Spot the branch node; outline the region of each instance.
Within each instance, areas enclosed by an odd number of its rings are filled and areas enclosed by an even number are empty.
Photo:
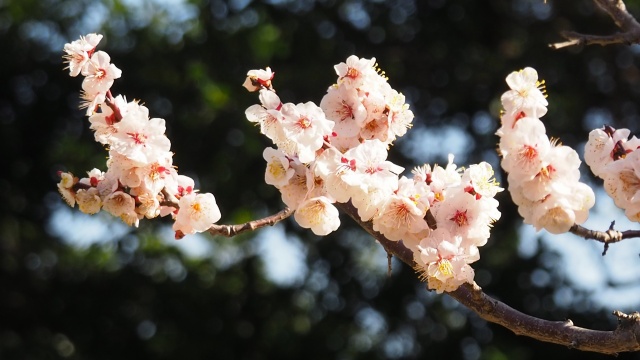
[[[618,318],[618,322],[620,327],[626,327],[635,325],[640,324],[640,314],[639,312],[635,312],[630,314],[626,314],[618,310],[614,310],[612,314]]]

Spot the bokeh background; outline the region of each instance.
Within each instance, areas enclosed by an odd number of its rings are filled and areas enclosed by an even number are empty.
[[[416,116],[413,129],[391,149],[391,159],[408,169],[426,162],[445,164],[447,153],[454,153],[460,166],[484,160],[499,165],[496,149],[500,95],[506,90],[505,75],[526,66],[534,66],[547,83],[550,106],[545,119],[548,133],[581,152],[589,130],[607,124],[639,131],[640,46],[580,47],[552,51],[547,44],[561,40],[559,31],[570,30],[606,34],[617,31],[611,20],[589,1],[497,0],[347,0],[0,0],[0,289],[0,359],[531,359],[604,359],[608,357],[536,342],[484,321],[447,296],[428,292],[409,267],[395,261],[389,275],[385,252],[345,216],[340,231],[321,239],[288,220],[273,228],[230,239],[195,235],[176,242],[167,220],[145,221],[135,230],[103,214],[86,216],[62,203],[56,191],[59,169],[80,174],[95,167],[105,169],[106,151],[96,142],[78,105],[81,79],[69,77],[61,58],[63,45],[91,31],[106,35],[100,45],[123,72],[111,91],[144,102],[153,117],[164,117],[179,171],[196,179],[199,189],[214,193],[223,214],[222,223],[238,223],[276,212],[283,207],[277,190],[263,183],[262,149],[269,144],[244,117],[244,109],[258,101],[241,86],[247,70],[269,66],[276,71],[275,86],[284,102],[318,102],[336,77],[332,66],[352,55],[375,57],[394,87],[405,94]],[[477,281],[486,292],[531,315],[554,320],[572,319],[577,325],[599,329],[614,329],[613,309],[640,310],[640,247],[636,239],[615,244],[603,258],[601,245],[568,235],[552,237],[523,225],[507,193],[500,194],[502,216],[476,265]],[[598,203],[587,226],[605,230],[613,219],[619,229],[635,229],[598,189]],[[597,187],[601,184],[584,172],[583,180]],[[637,3],[628,1],[630,12],[640,14]],[[640,358],[638,354],[622,354],[623,359]]]

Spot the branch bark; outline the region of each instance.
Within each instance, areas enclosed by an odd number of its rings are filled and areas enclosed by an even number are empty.
[[[590,239],[604,243],[604,249],[602,255],[605,256],[610,244],[619,242],[625,239],[640,237],[640,231],[636,230],[619,231],[614,229],[615,222],[614,220],[607,231],[601,231],[591,230],[575,224],[570,228],[570,232],[586,239]]]
[[[254,220],[240,224],[227,225],[225,224],[214,224],[206,231],[214,236],[219,235],[227,237],[232,237],[245,232],[253,231],[260,228],[268,226],[272,226],[281,221],[287,218],[293,214],[293,210],[290,208],[285,206],[285,208],[277,213],[263,218]],[[179,209],[179,200],[165,190],[163,189],[162,193],[164,197],[164,201],[160,204]]]
[[[213,235],[220,235],[228,237],[232,237],[245,232],[252,231],[267,226],[272,226],[290,216],[294,211],[288,207],[286,207],[282,210],[274,215],[240,224],[234,225],[223,225],[213,224],[208,230],[209,233]]]
[[[640,43],[640,25],[632,15],[627,11],[625,3],[621,0],[593,0],[598,7],[609,15],[621,31],[619,33],[608,35],[595,35],[583,34],[575,32],[564,32],[560,34],[568,41],[551,44],[549,46],[554,49],[558,49],[575,45],[599,45],[604,46],[614,44],[624,44],[628,45],[633,44]]]
[[[615,310],[614,314],[618,319],[618,325],[616,329],[611,331],[598,331],[574,326],[570,320],[562,321],[550,321],[534,317],[523,313],[485,294],[476,283],[464,285],[452,292],[447,293],[452,297],[487,321],[503,326],[516,334],[530,337],[540,341],[558,344],[579,350],[615,355],[621,352],[640,351],[640,314],[636,312],[628,315]],[[357,210],[351,203],[337,204],[338,208],[347,214],[378,241],[388,253],[392,254],[411,267],[415,267],[412,251],[404,246],[401,241],[390,241],[374,230],[371,222],[362,221],[357,214]]]

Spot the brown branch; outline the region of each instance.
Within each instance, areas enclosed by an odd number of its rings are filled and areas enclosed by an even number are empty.
[[[640,351],[640,315],[638,312],[628,315],[618,311],[613,313],[618,319],[618,327],[612,331],[598,331],[574,326],[570,320],[562,321],[550,321],[527,315],[485,294],[476,283],[462,285],[457,290],[447,293],[452,297],[487,321],[500,325],[512,331],[516,334],[530,337],[540,341],[558,344],[579,350],[610,354],[632,351]],[[390,241],[373,229],[371,221],[362,221],[357,214],[357,210],[351,203],[335,204],[341,210],[346,213],[378,241],[388,253],[392,254],[408,265],[414,268],[413,252],[404,246],[401,241]]]
[[[636,313],[628,315],[618,311],[614,311],[614,316],[618,317],[618,327],[612,331],[602,331],[587,329],[575,326],[571,320],[561,321],[549,321],[530,316],[512,308],[505,304],[490,297],[484,293],[480,287],[475,284],[465,284],[449,294],[459,302],[475,312],[482,318],[490,322],[501,325],[511,330],[517,335],[524,335],[540,341],[558,344],[579,350],[615,355],[621,352],[640,351],[640,314]]]
[[[206,231],[214,236],[219,235],[227,237],[232,237],[248,231],[253,231],[260,228],[268,226],[272,226],[293,214],[293,210],[287,207],[275,214],[263,218],[250,221],[245,223],[232,225],[218,224],[214,224]],[[164,199],[161,203],[161,205],[173,207],[177,210],[179,209],[179,200],[163,188],[162,192]]]
[[[267,226],[272,226],[290,216],[293,212],[292,208],[286,207],[282,210],[274,215],[240,224],[234,225],[222,225],[214,224],[209,228],[208,232],[213,235],[220,235],[228,237],[232,237],[244,232],[251,231]]]
[[[611,225],[607,231],[601,231],[591,230],[575,224],[570,228],[569,232],[587,239],[591,239],[600,242],[604,243],[604,250],[602,255],[605,256],[610,244],[619,242],[625,239],[640,237],[640,231],[636,230],[619,231],[614,229],[615,220]]]
[[[624,3],[622,0],[593,0],[599,7],[610,16],[621,31],[621,32],[610,35],[591,35],[574,32],[564,32],[560,34],[568,41],[551,44],[549,46],[554,49],[558,49],[575,45],[599,45],[604,46],[614,44],[628,44],[640,43],[640,25],[632,15],[628,12]]]

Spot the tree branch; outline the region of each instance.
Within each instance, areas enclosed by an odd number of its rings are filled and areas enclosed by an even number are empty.
[[[293,214],[293,210],[290,208],[285,206],[285,208],[277,213],[263,218],[250,221],[245,223],[232,225],[218,224],[214,224],[206,231],[214,236],[219,235],[227,237],[232,237],[242,233],[255,230],[267,226],[272,226]],[[164,201],[161,202],[161,205],[169,206],[179,210],[179,200],[163,188],[162,193],[164,197]]]
[[[622,32],[610,35],[591,35],[574,32],[564,32],[560,34],[568,41],[551,44],[549,46],[554,49],[558,49],[575,45],[600,45],[602,46],[614,44],[628,44],[640,43],[640,25],[632,15],[628,12],[624,3],[622,0],[594,0],[598,7],[609,15]]]
[[[293,212],[293,210],[286,206],[283,210],[273,215],[260,219],[250,221],[242,224],[232,225],[223,225],[213,224],[208,230],[209,233],[213,235],[220,235],[228,237],[232,237],[244,232],[251,231],[267,226],[272,226],[290,216]]]
[[[590,239],[604,243],[604,250],[602,254],[604,257],[611,243],[619,242],[625,239],[640,237],[640,231],[636,230],[619,231],[614,229],[615,221],[613,221],[607,231],[601,231],[591,230],[575,224],[570,228],[569,232],[573,233],[586,239]]]
[[[598,331],[574,326],[570,320],[562,321],[550,321],[527,315],[485,294],[479,286],[475,284],[465,284],[454,291],[447,293],[462,304],[478,314],[482,318],[490,322],[503,326],[516,334],[530,337],[540,341],[564,345],[570,348],[607,354],[614,354],[631,351],[640,351],[640,316],[638,312],[628,315],[618,311],[613,312],[618,319],[618,327],[612,331]],[[357,209],[350,203],[336,203],[337,207],[347,214],[378,241],[388,253],[392,254],[411,267],[415,267],[412,251],[404,246],[401,241],[390,241],[374,230],[371,221],[362,221],[357,214]]]

